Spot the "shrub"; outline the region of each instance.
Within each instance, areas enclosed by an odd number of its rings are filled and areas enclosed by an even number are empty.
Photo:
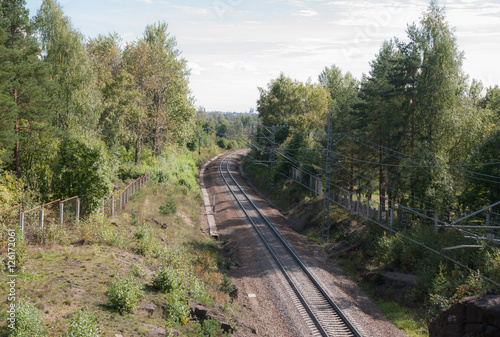
[[[177,292],[172,292],[174,293],[170,293],[167,299],[165,308],[166,324],[167,328],[173,327],[177,324],[186,324],[188,321],[190,312],[189,307],[187,303]]]
[[[144,225],[138,228],[134,233],[134,237],[136,238],[137,242],[137,252],[145,256],[149,255],[153,250],[155,244],[154,237],[154,232],[152,228],[148,226]]]
[[[224,333],[223,328],[222,330],[221,324],[217,319],[213,318],[208,318],[203,321],[202,326],[202,331],[204,336],[213,337],[224,336],[228,336],[231,334]]]
[[[110,286],[106,292],[109,300],[110,306],[119,312],[120,314],[132,312],[134,311],[139,301],[143,297],[142,285],[133,279],[134,278],[123,279],[119,277],[115,277],[112,282]]]
[[[15,242],[16,246],[15,263],[15,270],[18,272],[22,272],[25,268],[25,264],[27,260],[28,256],[28,244],[26,240],[24,232],[22,232],[20,228],[17,228],[15,234],[15,238],[16,238]]]
[[[235,288],[230,279],[226,274],[224,274],[221,281],[220,287],[220,291],[224,292],[224,293],[228,294],[232,293],[235,289]]]
[[[58,156],[54,169],[55,176],[53,190],[54,194],[69,197],[76,195],[85,199],[85,208],[81,211],[87,214],[91,213],[101,205],[102,198],[110,193],[112,167],[111,168],[109,155],[103,142],[83,135],[68,135],[60,144]]]
[[[97,337],[101,336],[101,331],[98,326],[98,322],[97,317],[91,314],[84,310],[77,312],[74,316],[68,323],[68,330],[64,337]]]
[[[24,301],[20,301],[16,309],[16,317],[15,328],[11,336],[18,337],[34,337],[47,336],[48,333],[42,321],[39,310],[36,307],[29,303]]]
[[[174,292],[180,290],[182,282],[181,276],[178,271],[170,266],[161,266],[158,270],[154,277],[153,282],[153,286],[163,292],[167,293]]]
[[[167,200],[166,204],[161,206],[160,207],[160,214],[169,215],[174,213],[177,212],[177,206],[174,199],[170,196]]]

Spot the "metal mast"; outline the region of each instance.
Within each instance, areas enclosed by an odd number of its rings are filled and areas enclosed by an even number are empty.
[[[330,206],[330,191],[331,175],[332,159],[332,155],[333,121],[332,111],[329,111],[328,122],[328,132],[327,151],[326,155],[325,176],[323,189],[324,195],[323,223],[322,226],[322,243],[327,242],[329,238],[329,228]]]

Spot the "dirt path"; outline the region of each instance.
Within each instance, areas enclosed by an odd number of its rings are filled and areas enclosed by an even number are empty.
[[[208,195],[216,194],[216,210],[215,219],[220,240],[225,243],[224,247],[233,264],[228,274],[238,289],[239,323],[241,329],[237,332],[236,336],[309,336],[310,333],[294,305],[289,299],[284,287],[286,282],[245,217],[244,213],[238,209],[235,201],[220,177],[217,166],[222,156],[210,164],[201,172]],[[250,188],[246,179],[240,176],[239,182],[257,203],[269,219],[274,223],[285,238],[319,280],[328,290],[331,296],[345,312],[351,320],[357,322],[355,327],[366,337],[384,336],[406,336],[395,327],[366,296],[341,270],[332,265],[322,248],[304,236],[292,230],[286,218],[274,208],[257,192]],[[234,171],[236,177],[240,172]]]

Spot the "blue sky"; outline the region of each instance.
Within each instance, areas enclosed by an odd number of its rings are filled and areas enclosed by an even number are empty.
[[[209,0],[180,1],[169,0],[59,0],[65,14],[70,17],[75,27],[88,38],[116,31],[125,42],[132,42],[141,37],[146,25],[161,21],[168,22],[171,34],[176,38],[183,57],[187,59],[191,69],[190,86],[196,99],[196,104],[211,110],[234,111],[246,111],[255,106],[259,95],[257,87],[266,87],[267,83],[282,72],[296,80],[316,82],[318,75],[325,66],[337,65],[345,72],[349,71],[358,79],[370,70],[369,62],[373,60],[384,40],[396,37],[405,40],[407,23],[418,22],[429,1],[411,0],[400,1],[390,0],[356,0],[352,1],[320,0]],[[459,49],[465,52],[464,70],[473,78],[481,80],[485,86],[500,84],[500,68],[497,63],[500,52],[500,0],[441,0],[438,4],[446,6],[448,21],[456,30]],[[31,15],[35,15],[43,0],[26,0]]]

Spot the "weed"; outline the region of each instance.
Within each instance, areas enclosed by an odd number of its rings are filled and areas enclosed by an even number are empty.
[[[154,230],[150,227],[146,225],[138,226],[138,229],[134,232],[134,236],[137,241],[137,252],[142,255],[146,256],[151,254],[153,252],[155,240],[154,242]]]
[[[164,313],[166,317],[166,323],[167,329],[173,327],[178,324],[184,325],[188,322],[189,314],[189,307],[187,303],[178,292],[172,292],[167,297],[165,309]]]
[[[101,331],[98,325],[98,320],[96,316],[91,314],[87,310],[82,310],[77,312],[74,316],[68,323],[68,330],[64,337],[97,337],[101,336]]]
[[[134,278],[123,279],[119,277],[115,277],[113,280],[106,293],[108,297],[110,305],[113,309],[117,310],[120,314],[133,312],[135,309],[139,301],[143,297],[142,285],[133,279]]]
[[[182,279],[177,270],[169,266],[164,266],[160,267],[154,277],[153,282],[153,286],[163,292],[168,293],[176,291],[180,289],[181,285],[181,279]]]
[[[232,293],[235,289],[234,285],[232,283],[230,278],[225,274],[223,274],[220,286],[220,291],[224,292],[224,293],[228,294]]]
[[[167,200],[165,205],[160,206],[160,214],[169,215],[170,215],[177,212],[177,205],[172,195],[172,191],[167,194]]]
[[[146,279],[147,278],[147,274],[143,267],[140,265],[135,264],[130,266],[131,270],[133,276],[138,277],[142,279]]]
[[[47,336],[48,333],[42,321],[41,316],[39,311],[36,307],[29,303],[24,300],[17,305],[15,328],[10,336],[19,337],[36,337]]]

